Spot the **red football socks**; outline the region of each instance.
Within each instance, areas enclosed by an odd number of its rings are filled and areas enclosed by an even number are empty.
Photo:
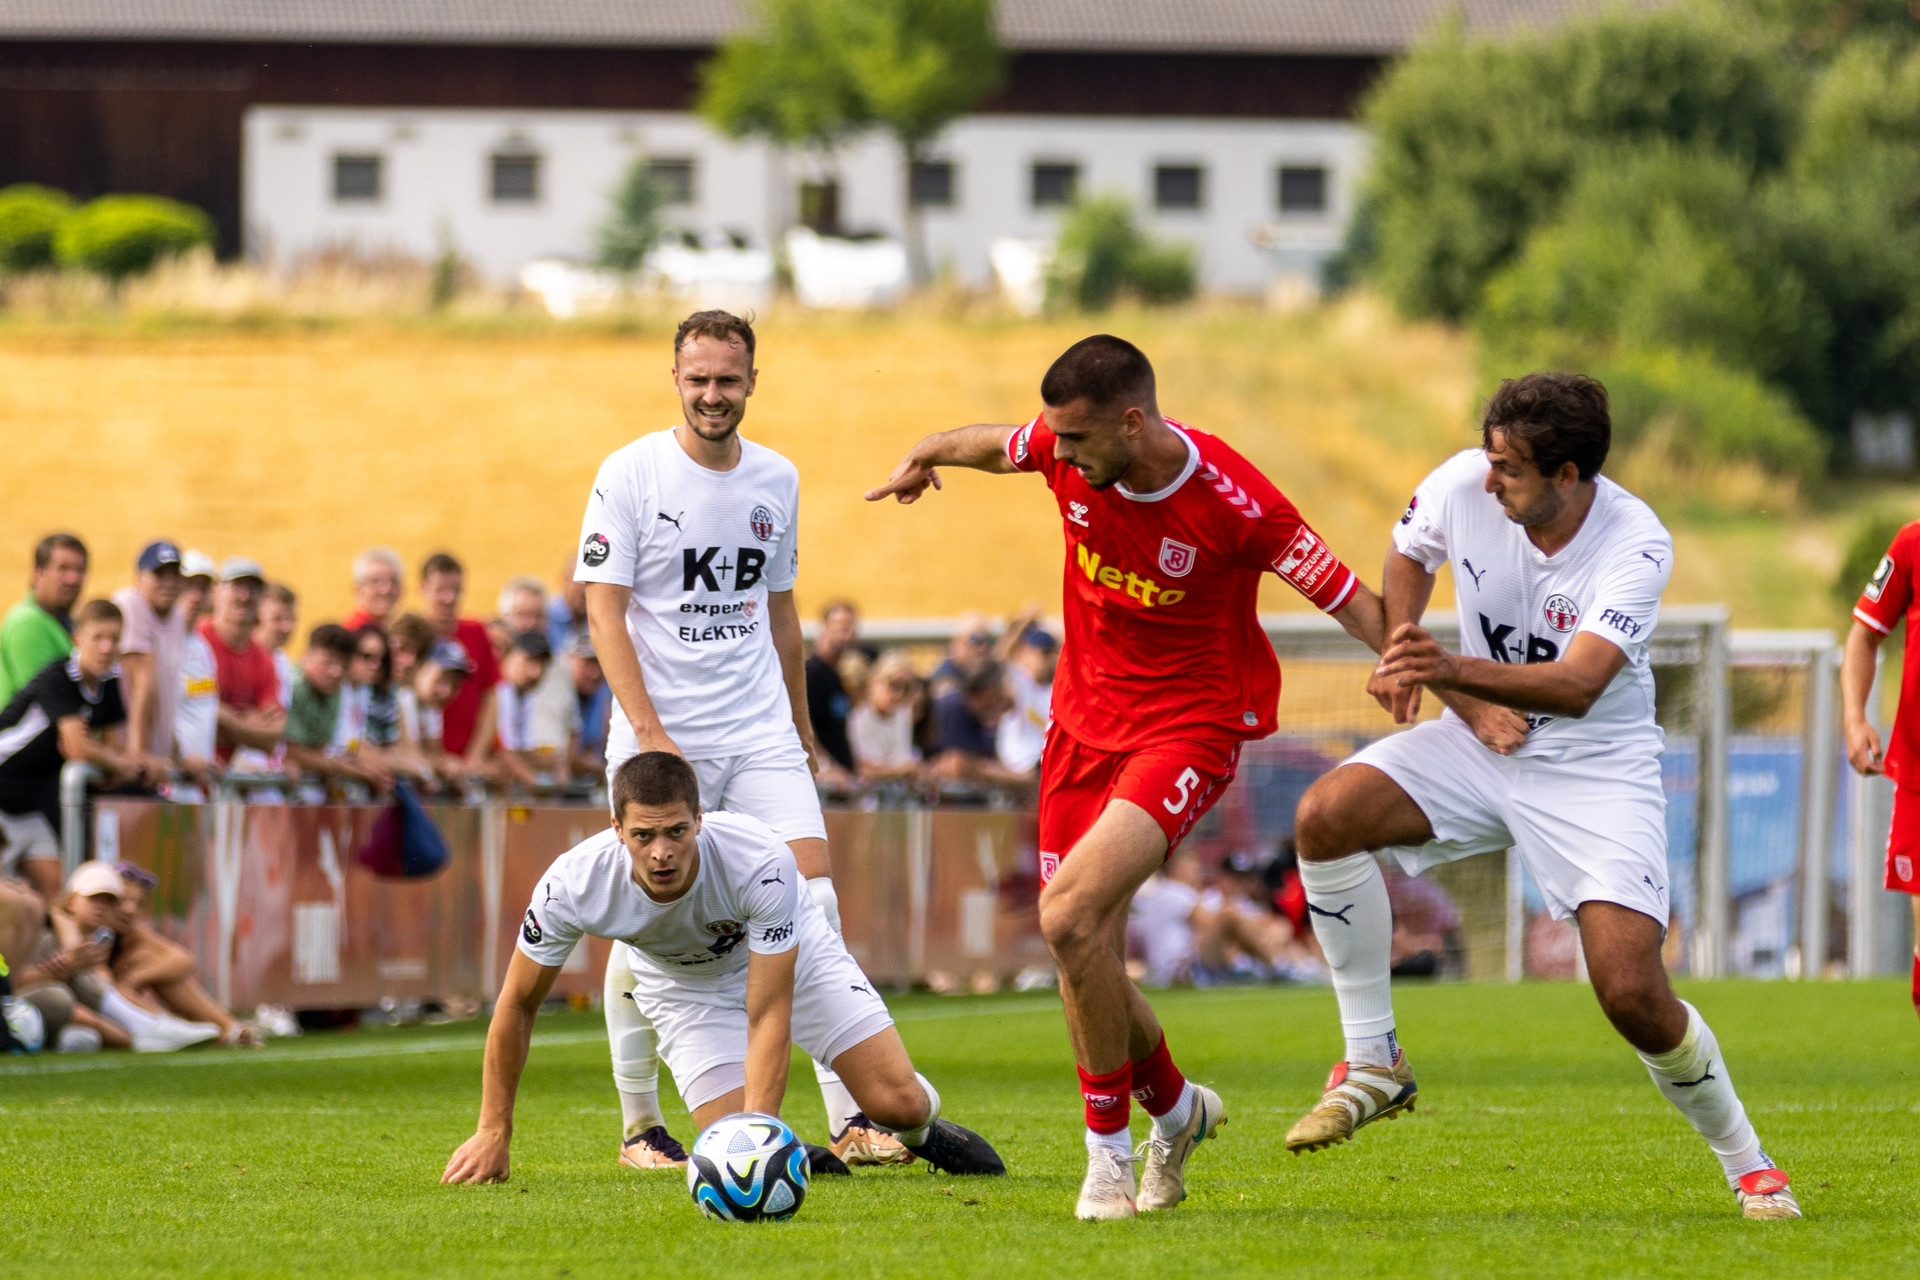
[[[1920,1013],[1920,950],[1915,950],[1912,974],[1912,997],[1917,1013]]]
[[[1157,1117],[1165,1114],[1178,1104],[1186,1084],[1185,1078],[1172,1060],[1164,1033],[1158,1045],[1145,1061],[1131,1063],[1132,1080],[1131,1097],[1140,1102],[1149,1114]]]
[[[1096,1075],[1079,1068],[1079,1074],[1085,1107],[1086,1126],[1095,1133],[1108,1134],[1124,1132],[1129,1128],[1130,1094],[1133,1077],[1132,1063],[1125,1063],[1115,1072]]]

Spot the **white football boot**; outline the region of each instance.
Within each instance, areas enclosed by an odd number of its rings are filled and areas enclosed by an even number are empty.
[[[1088,1169],[1084,1179],[1075,1213],[1076,1217],[1083,1220],[1105,1220],[1131,1218],[1137,1215],[1134,1166],[1137,1158],[1123,1155],[1106,1146],[1096,1146],[1089,1151]]]
[[[1321,1102],[1292,1126],[1286,1136],[1285,1147],[1296,1153],[1318,1150],[1348,1140],[1359,1127],[1376,1120],[1392,1118],[1401,1111],[1413,1111],[1417,1087],[1402,1049],[1391,1068],[1353,1065],[1344,1061],[1336,1064],[1326,1084]]]
[[[1145,1160],[1136,1205],[1140,1212],[1172,1208],[1185,1199],[1184,1170],[1188,1158],[1199,1143],[1214,1136],[1227,1119],[1224,1103],[1216,1092],[1205,1086],[1194,1083],[1195,1097],[1189,1123],[1178,1133],[1170,1137],[1151,1136],[1137,1151]]]
[[[1788,1176],[1775,1167],[1748,1173],[1739,1178],[1735,1193],[1743,1218],[1757,1220],[1798,1219],[1804,1216],[1790,1188]]]

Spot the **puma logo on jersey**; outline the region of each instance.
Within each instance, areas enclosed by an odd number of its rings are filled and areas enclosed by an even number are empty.
[[[1186,592],[1176,589],[1165,589],[1155,580],[1119,570],[1116,566],[1102,564],[1102,558],[1098,553],[1090,552],[1084,543],[1075,543],[1077,564],[1089,582],[1139,601],[1147,608],[1173,606],[1184,600]]]
[[[1680,1088],[1690,1088],[1698,1086],[1716,1078],[1711,1071],[1709,1062],[1708,1067],[1699,1078],[1689,1081],[1673,1080],[1674,1086]]]
[[[669,516],[663,513],[656,513],[656,520],[663,521],[672,524],[679,530],[684,531],[681,526],[680,520],[680,516]]]
[[[1649,552],[1644,551],[1639,554],[1644,558],[1648,559],[1657,568],[1663,567],[1663,560]]]
[[[1471,564],[1470,560],[1463,558],[1461,562],[1463,567],[1473,580],[1475,589],[1479,589],[1481,579],[1487,571],[1483,570],[1476,571]]]

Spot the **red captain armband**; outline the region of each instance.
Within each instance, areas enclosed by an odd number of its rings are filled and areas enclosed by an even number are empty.
[[[1320,538],[1309,528],[1302,526],[1283,550],[1272,562],[1273,571],[1303,595],[1318,603],[1317,597],[1339,581],[1345,571],[1343,565]]]

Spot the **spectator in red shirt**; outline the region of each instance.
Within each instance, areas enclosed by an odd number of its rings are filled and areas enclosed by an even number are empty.
[[[223,764],[239,745],[271,753],[277,746],[284,729],[285,711],[280,699],[278,674],[271,654],[253,638],[266,579],[259,563],[243,557],[231,557],[221,565],[212,616],[198,628],[214,656],[219,696],[217,755]]]
[[[403,565],[397,553],[387,548],[372,548],[355,557],[352,567],[355,607],[341,622],[348,631],[357,631],[370,624],[388,630],[402,593]]]
[[[439,637],[456,642],[466,651],[473,669],[442,713],[442,747],[448,755],[463,758],[472,770],[484,770],[496,730],[495,688],[501,679],[500,667],[483,622],[459,616],[459,605],[464,586],[464,569],[457,559],[442,551],[427,558],[421,570],[420,592],[426,615]]]

